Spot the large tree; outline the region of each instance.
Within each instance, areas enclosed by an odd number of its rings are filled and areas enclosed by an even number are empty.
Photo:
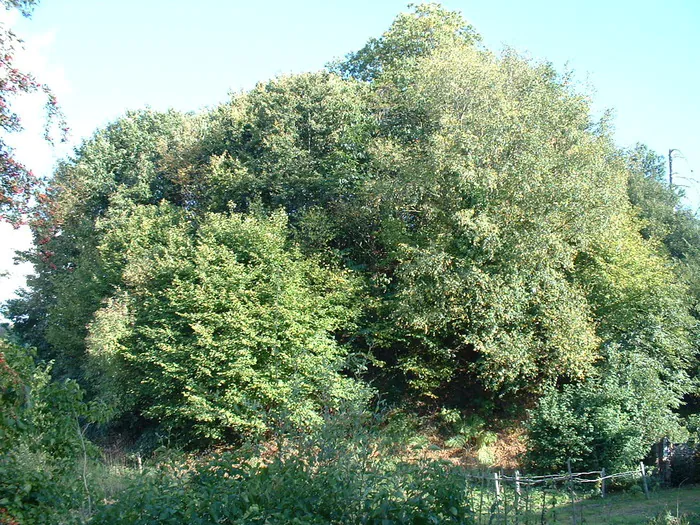
[[[103,396],[113,396],[121,412],[132,411],[179,431],[180,436],[207,441],[264,431],[280,421],[306,428],[320,421],[320,412],[365,399],[363,386],[339,372],[346,368],[346,352],[333,337],[350,329],[356,313],[357,280],[345,272],[321,267],[315,259],[304,257],[288,240],[286,215],[280,212],[268,217],[244,217],[239,214],[208,214],[195,223],[188,221],[182,210],[164,203],[158,206],[130,206],[112,211],[100,227],[106,232],[99,250],[110,271],[121,272],[121,284],[95,315],[88,334],[88,355]]]

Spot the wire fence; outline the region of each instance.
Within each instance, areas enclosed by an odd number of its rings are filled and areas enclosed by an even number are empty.
[[[625,479],[640,483],[645,495],[649,499],[649,484],[647,472],[642,462],[637,470],[608,474],[604,471],[572,472],[568,462],[568,473],[538,476],[523,476],[517,471],[511,475],[505,475],[500,472],[484,472],[477,474],[466,474],[466,489],[477,524],[511,524],[518,525],[543,524],[557,521],[557,513],[565,513],[573,525],[583,523],[582,496],[598,495],[604,499],[611,483]]]

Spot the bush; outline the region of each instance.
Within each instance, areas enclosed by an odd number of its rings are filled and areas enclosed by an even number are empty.
[[[123,493],[118,502],[102,507],[93,520],[93,524],[132,523],[171,523],[212,524],[216,523],[317,524],[340,523],[472,523],[471,512],[466,499],[464,474],[460,469],[439,461],[420,461],[413,463],[398,460],[379,439],[366,416],[341,414],[329,418],[319,434],[288,439],[280,437],[274,446],[274,456],[264,461],[251,449],[232,454],[220,454],[191,471],[181,467],[160,469],[140,477]]]
[[[620,472],[636,466],[646,453],[650,444],[645,441],[638,422],[623,408],[619,397],[592,384],[578,386],[567,385],[562,392],[550,391],[541,399],[537,408],[532,412],[528,430],[530,446],[527,458],[532,469],[553,472],[565,470],[568,458],[577,469],[605,469],[609,472]]]
[[[364,403],[370,390],[345,374],[347,350],[337,342],[356,315],[359,284],[347,271],[328,269],[313,259],[305,259],[287,240],[287,216],[280,212],[267,217],[243,217],[239,215],[207,215],[195,229],[183,213],[165,204],[158,206],[139,206],[111,217],[103,250],[107,259],[119,261],[128,253],[123,271],[125,287],[96,313],[88,340],[88,355],[99,379],[102,396],[115,399],[122,410],[131,411],[172,429],[182,441],[204,445],[267,432],[282,420],[303,429],[321,422],[320,412],[324,406],[337,407],[344,402]]]
[[[664,380],[657,360],[638,354],[632,349],[609,347],[599,377],[594,377],[583,383],[565,385],[560,391],[552,388],[541,398],[537,407],[531,411],[528,424],[529,440],[528,461],[532,469],[551,472],[564,469],[568,458],[576,468],[597,470],[604,468],[609,472],[619,472],[636,468],[655,442],[664,436],[674,436],[681,432],[678,416],[673,412],[679,403],[673,384]]]
[[[81,459],[87,460],[90,445],[83,440],[79,419],[89,413],[88,407],[82,400],[82,392],[74,381],[51,382],[49,366],[35,366],[32,351],[0,339],[0,512],[0,523],[12,523],[13,519],[21,523],[67,523],[72,509],[78,509],[87,500],[80,468],[82,464]]]

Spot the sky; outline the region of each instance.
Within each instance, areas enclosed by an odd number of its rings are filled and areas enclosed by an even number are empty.
[[[20,159],[37,173],[49,177],[53,164],[96,130],[122,115],[126,110],[144,108],[196,111],[225,101],[229,93],[241,91],[279,75],[320,70],[327,63],[362,47],[369,38],[381,36],[398,13],[408,9],[405,0],[296,0],[198,0],[41,0],[29,20],[0,9],[0,22],[9,23],[26,44],[20,62],[54,90],[72,131],[68,144],[54,149],[42,142],[42,100],[28,95],[13,105],[24,119],[26,131],[8,138]],[[551,62],[559,71],[573,70],[583,92],[592,93],[594,113],[613,110],[616,143],[623,148],[642,142],[664,156],[674,148],[674,181],[687,187],[687,204],[695,210],[700,204],[700,142],[700,106],[697,95],[700,84],[700,3],[696,0],[589,0],[585,3],[560,0],[444,0],[443,7],[460,11],[482,36],[485,47],[497,53],[508,46],[535,60]],[[0,280],[0,302],[10,297],[30,268],[12,266],[14,250],[29,248],[29,233],[0,224],[0,271],[11,271],[11,277]]]

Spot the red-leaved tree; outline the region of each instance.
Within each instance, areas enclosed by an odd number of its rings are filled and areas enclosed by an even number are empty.
[[[34,174],[15,158],[13,149],[7,144],[6,138],[8,134],[20,131],[22,127],[19,115],[12,108],[12,100],[23,94],[42,92],[46,95],[45,109],[46,113],[44,136],[47,141],[52,142],[52,130],[59,129],[60,139],[65,139],[67,130],[63,116],[58,106],[56,98],[49,88],[37,80],[31,73],[22,70],[15,64],[17,52],[23,43],[6,24],[0,22],[0,220],[8,221],[17,226],[21,224],[26,217],[33,195],[40,190],[40,182]],[[0,0],[0,10],[9,11],[15,8],[28,18],[37,0]]]

